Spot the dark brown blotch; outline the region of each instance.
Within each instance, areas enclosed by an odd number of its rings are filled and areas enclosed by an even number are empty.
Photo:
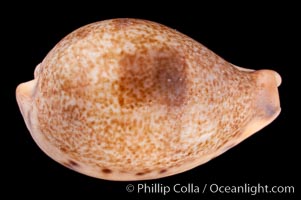
[[[141,176],[149,173],[152,171],[144,171],[136,173],[137,176]]]
[[[80,165],[76,162],[72,160],[68,160],[67,162],[63,163],[66,167],[73,169],[74,168],[78,168]]]
[[[119,63],[120,67],[119,72],[119,79],[118,83],[119,87],[119,93],[118,95],[120,106],[126,105],[127,106],[134,105],[134,107],[138,105],[148,104],[150,102],[170,106],[175,106],[177,107],[183,105],[187,95],[187,64],[184,56],[180,53],[174,50],[166,49],[161,51],[155,52],[149,50],[142,53],[137,52],[135,55],[127,55],[126,53]]]
[[[161,174],[168,172],[167,171],[167,169],[163,169],[158,172]]]
[[[112,170],[108,169],[109,168],[106,168],[102,169],[102,172],[108,174],[112,173]]]

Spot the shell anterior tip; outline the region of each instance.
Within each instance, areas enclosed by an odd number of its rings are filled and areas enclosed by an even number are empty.
[[[275,78],[277,86],[278,87],[281,85],[282,81],[282,79],[280,75],[278,75],[280,74],[275,71],[273,71],[274,73]]]

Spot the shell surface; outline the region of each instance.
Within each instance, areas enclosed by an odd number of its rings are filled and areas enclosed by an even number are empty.
[[[277,88],[281,82],[280,76],[272,70],[250,70],[237,67],[227,62],[194,40],[168,27],[149,21],[133,19],[113,19],[90,24],[76,30],[59,42],[36,68],[34,74],[34,80],[18,85],[16,92],[17,100],[28,129],[36,142],[45,153],[58,162],[76,171],[94,177],[111,180],[138,180],[159,178],[183,172],[204,163],[228,150],[275,119],[280,112],[279,98]]]

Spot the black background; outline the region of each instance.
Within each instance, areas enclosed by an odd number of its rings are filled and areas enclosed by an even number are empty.
[[[177,183],[184,185],[188,183],[199,185],[216,183],[222,185],[241,185],[246,183],[268,185],[295,185],[295,194],[271,194],[267,195],[259,194],[255,196],[234,194],[196,194],[176,195],[176,198],[221,199],[228,197],[236,199],[296,199],[299,192],[300,165],[296,163],[300,160],[297,136],[299,132],[298,127],[298,115],[294,115],[300,107],[292,101],[297,99],[300,83],[296,75],[299,67],[298,57],[300,53],[297,29],[300,24],[294,5],[272,4],[268,6],[258,5],[238,5],[228,8],[220,4],[210,6],[189,4],[184,2],[164,7],[160,4],[143,2],[139,4],[107,5],[79,4],[79,8],[63,7],[59,5],[36,5],[30,9],[31,6],[18,4],[19,9],[11,9],[10,14],[2,16],[3,36],[2,42],[5,46],[4,60],[8,61],[3,68],[3,82],[5,99],[4,110],[8,111],[5,117],[3,131],[2,149],[5,170],[2,170],[6,188],[12,196],[22,191],[22,196],[39,197],[36,190],[46,195],[60,196],[65,195],[72,197],[80,194],[89,195],[94,195],[100,199],[106,193],[139,199],[144,198],[147,194],[127,193],[124,187],[130,183],[136,186],[139,183],[145,183],[149,185],[155,183],[172,186]],[[92,178],[72,171],[55,162],[44,154],[33,141],[24,123],[16,103],[14,91],[18,84],[32,79],[35,66],[40,62],[57,42],[70,32],[88,23],[118,17],[126,17],[147,19],[161,23],[177,30],[195,39],[228,61],[236,65],[248,68],[259,69],[265,68],[276,70],[282,76],[283,82],[279,89],[282,111],[279,117],[271,124],[234,148],[206,164],[181,174],[156,180],[137,182],[116,182]],[[162,194],[156,194],[156,198],[164,198]]]

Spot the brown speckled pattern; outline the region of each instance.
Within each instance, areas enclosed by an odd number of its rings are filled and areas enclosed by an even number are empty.
[[[217,151],[234,138],[239,136],[250,119],[255,115],[253,107],[255,79],[251,72],[240,71],[197,42],[178,32],[159,24],[143,20],[125,19],[116,19],[94,23],[83,27],[70,34],[56,45],[35,71],[37,83],[33,97],[37,110],[38,129],[47,142],[70,159],[63,162],[59,157],[54,158],[68,167],[92,176],[108,179],[143,179],[161,177],[185,170],[185,164]],[[94,173],[85,171],[86,166]],[[131,174],[123,178],[123,174]]]

